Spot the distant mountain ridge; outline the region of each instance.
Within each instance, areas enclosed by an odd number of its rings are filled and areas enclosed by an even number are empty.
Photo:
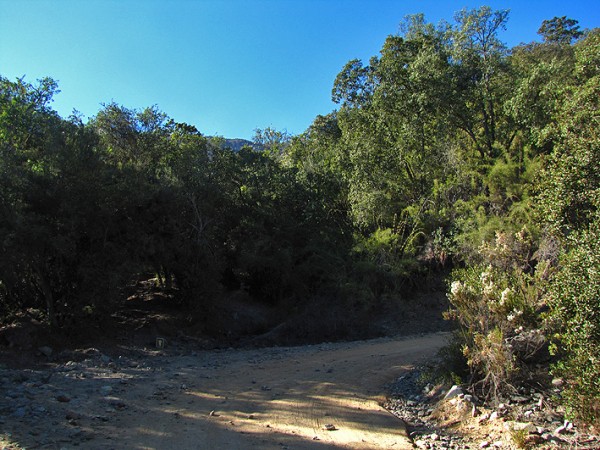
[[[223,148],[229,148],[235,152],[240,151],[244,146],[248,146],[256,150],[261,150],[260,146],[258,146],[251,141],[245,139],[231,138],[233,139],[225,138],[223,144]]]

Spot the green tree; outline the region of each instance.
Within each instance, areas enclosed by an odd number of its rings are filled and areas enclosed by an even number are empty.
[[[457,95],[450,101],[450,116],[456,127],[467,135],[470,142],[483,160],[496,157],[511,146],[513,131],[503,123],[502,107],[510,86],[509,76],[506,60],[508,49],[498,36],[499,32],[505,29],[508,18],[508,10],[493,11],[490,7],[485,6],[480,8],[471,10],[464,9],[455,15],[457,25],[449,30],[452,43],[452,51],[451,56],[453,72],[453,89]]]
[[[538,31],[538,33],[546,43],[569,44],[583,36],[583,32],[581,32],[577,20],[571,19],[563,16],[561,17],[555,17],[549,20],[544,20]]]
[[[600,254],[597,247],[600,230],[600,138],[597,133],[600,126],[598,114],[600,91],[600,32],[597,28],[575,45],[575,81],[569,88],[562,91],[563,106],[559,114],[558,142],[544,176],[544,183],[540,198],[542,214],[546,220],[550,235],[561,243],[562,250],[556,272],[549,289],[548,298],[555,327],[557,350],[562,360],[555,366],[555,373],[562,375],[569,381],[565,395],[572,415],[594,422],[600,421],[600,387],[599,381],[600,341],[600,279]]]

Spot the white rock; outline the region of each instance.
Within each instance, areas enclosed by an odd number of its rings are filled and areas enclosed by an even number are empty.
[[[460,387],[456,385],[454,385],[448,392],[443,399],[447,400],[451,399],[460,395],[464,395],[464,393]]]
[[[488,441],[482,441],[479,446],[479,448],[486,448],[490,446],[490,442]]]
[[[422,440],[417,440],[416,442],[415,440],[415,444],[418,448],[427,449],[428,447],[428,445],[426,441]]]
[[[560,425],[554,432],[554,434],[557,435],[563,433],[565,430],[566,432],[566,426],[564,425]]]

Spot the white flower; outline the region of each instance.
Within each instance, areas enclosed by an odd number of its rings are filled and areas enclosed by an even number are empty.
[[[506,302],[507,301],[509,296],[511,293],[511,292],[510,288],[506,288],[501,294],[500,305],[503,306]]]
[[[486,270],[480,274],[480,280],[483,285],[486,285],[490,283],[490,275],[491,275],[489,270]]]
[[[523,314],[523,311],[515,309],[507,316],[507,320],[510,322],[512,321]]]
[[[453,281],[451,285],[451,287],[450,291],[453,296],[456,296],[462,289],[462,283],[459,281]]]
[[[480,276],[480,280],[483,287],[483,290],[484,294],[488,295],[492,293],[494,289],[494,284],[492,278],[492,265],[488,266],[487,270],[481,273]]]

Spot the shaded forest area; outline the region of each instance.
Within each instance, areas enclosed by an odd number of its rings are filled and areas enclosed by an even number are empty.
[[[59,85],[49,77],[34,83],[0,77],[0,314],[5,325],[28,315],[46,324],[56,334],[108,324],[133,289],[148,280],[193,322],[211,323],[214,305],[235,292],[243,303],[273,307],[285,316],[300,316],[311,307],[326,328],[329,318],[352,317],[342,338],[356,336],[369,325],[369,313],[399,299],[410,301],[416,288],[446,280],[451,307],[445,315],[457,323],[456,343],[447,351],[456,377],[472,382],[486,398],[500,397],[529,376],[542,351],[550,350],[553,374],[567,379],[565,399],[572,413],[592,422],[600,419],[600,137],[600,30],[580,30],[576,21],[562,16],[542,22],[539,41],[508,48],[497,36],[507,26],[508,12],[483,8],[458,12],[451,23],[429,24],[421,14],[404,19],[400,34],[388,36],[380,52],[367,63],[350,60],[335,79],[331,97],[340,107],[327,116],[318,116],[306,132],[295,137],[270,129],[256,131],[255,146],[232,152],[222,139],[204,136],[191,125],[176,122],[156,107],[135,111],[115,103],[107,104],[86,123],[76,114],[62,119],[50,105]]]

